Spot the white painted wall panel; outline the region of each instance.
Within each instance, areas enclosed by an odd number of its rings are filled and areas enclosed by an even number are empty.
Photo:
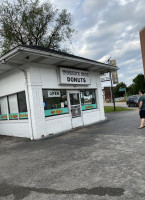
[[[55,68],[54,69],[50,69],[42,68],[40,70],[40,74],[42,83],[42,87],[45,88],[56,88],[60,87],[58,85],[57,72]]]
[[[28,87],[30,100],[31,110],[32,124],[34,139],[39,139],[42,135],[46,136],[50,134],[54,134],[68,130],[72,129],[72,122],[70,114],[63,115],[50,117],[46,118],[44,116],[44,111],[43,102],[42,89],[59,89],[63,88],[68,89],[75,89],[75,90],[84,88],[85,89],[93,88],[97,89],[97,96],[98,94],[97,100],[98,110],[91,110],[83,112],[83,116],[84,125],[87,125],[105,119],[103,105],[101,84],[100,79],[100,74],[95,72],[90,72],[91,76],[91,84],[86,86],[86,85],[81,86],[59,85],[58,74],[59,76],[57,67],[53,66],[40,66],[33,64],[28,71],[27,76],[28,74]],[[25,85],[24,76],[23,72],[19,71],[15,72],[6,76],[0,80],[0,96],[3,96],[25,90]],[[0,121],[0,134],[5,135],[9,135],[21,137],[26,137],[31,138],[30,130],[29,126],[30,120],[14,121],[9,121]]]
[[[98,109],[96,110],[91,110],[83,112],[83,117],[82,115],[84,125],[88,125],[99,121],[105,119],[104,112],[102,97],[100,92],[102,89],[100,79],[100,73],[94,72],[90,72],[91,76],[91,83],[90,85],[86,85],[80,86],[81,85],[76,86],[68,85],[60,85],[59,82],[59,75],[57,67],[47,66],[44,69],[44,64],[41,68],[37,66],[37,70],[36,67],[31,68],[30,73],[31,71],[31,83],[32,85],[39,84],[39,82],[42,86],[42,89],[59,89],[63,88],[68,89],[75,89],[75,90],[83,88],[93,88],[97,89],[97,103]],[[59,116],[56,116],[45,118],[45,131],[44,135],[46,136],[50,134],[54,134],[71,129],[72,129],[72,127],[71,116],[63,115]],[[40,133],[37,137],[38,138],[40,137]],[[41,104],[41,108],[44,109],[42,105]],[[41,126],[41,130],[42,132],[42,128]],[[39,127],[38,124],[37,127]],[[41,84],[40,82],[41,79]]]
[[[19,121],[13,120],[13,121],[11,120],[9,121],[0,121],[0,135],[14,136],[19,137],[31,138],[30,133],[28,120],[23,120]]]
[[[16,71],[10,74],[10,73],[4,77],[2,78],[0,78],[0,97],[3,96],[7,96],[5,95],[11,94],[25,90],[25,89],[24,73],[23,72],[19,70],[20,71]]]
[[[56,68],[58,67],[53,67],[49,66],[52,68],[40,68],[40,70],[37,69],[37,70],[40,74],[41,78],[40,78],[42,82],[42,88],[61,88],[59,89],[64,88],[69,89],[86,88],[96,88],[97,86],[96,82],[100,81],[100,74],[95,72],[90,72],[91,78],[91,84],[89,85],[79,85],[75,86],[71,85],[60,85],[59,78],[59,69]],[[33,76],[33,82],[34,80],[35,76],[34,78]]]
[[[46,132],[46,136],[50,134],[54,134],[68,130],[72,129],[71,119],[70,115],[66,114],[67,115],[51,117],[46,118],[45,123]]]
[[[96,110],[83,111],[83,117],[84,125],[88,125],[93,123],[101,121],[100,120],[100,114],[99,110],[94,109]]]

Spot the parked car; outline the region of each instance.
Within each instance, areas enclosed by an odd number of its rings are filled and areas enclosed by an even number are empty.
[[[132,97],[128,97],[126,101],[126,104],[129,106],[127,107],[133,106],[137,106],[138,108],[138,98],[139,100],[138,96],[130,96]]]

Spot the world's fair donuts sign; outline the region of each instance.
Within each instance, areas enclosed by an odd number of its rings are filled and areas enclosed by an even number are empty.
[[[87,85],[91,84],[90,73],[87,71],[78,70],[74,69],[62,68],[60,68],[60,83],[63,84],[79,85]]]

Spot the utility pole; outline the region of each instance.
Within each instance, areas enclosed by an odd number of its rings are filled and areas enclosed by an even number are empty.
[[[109,72],[111,84],[110,90],[111,88],[111,97],[113,102],[114,110],[115,111],[116,111],[115,100],[113,92],[113,83],[112,76],[112,72],[111,71]],[[107,60],[108,64],[110,64],[115,67],[116,67],[116,60],[111,60],[111,57]],[[118,77],[117,72],[116,75],[117,80],[113,81],[116,83],[118,83]]]
[[[111,86],[111,95],[113,102],[114,111],[116,111],[115,100],[113,92],[113,87],[112,74],[113,73],[109,72],[110,76]]]

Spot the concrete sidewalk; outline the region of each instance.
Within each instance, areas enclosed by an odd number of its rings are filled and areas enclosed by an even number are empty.
[[[145,178],[144,174],[145,164],[145,129],[140,130],[136,129],[139,124],[139,117],[137,111],[108,113],[109,121],[103,124],[99,124],[88,127],[82,128],[61,136],[45,140],[37,141],[32,141],[25,139],[0,136],[0,200],[35,200],[49,199],[54,200],[118,200],[145,200]]]

